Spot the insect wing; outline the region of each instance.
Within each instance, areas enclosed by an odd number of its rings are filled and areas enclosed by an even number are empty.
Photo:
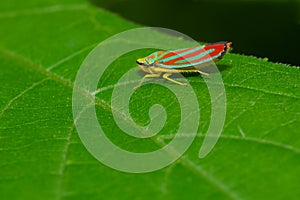
[[[156,61],[156,66],[166,68],[176,69],[181,68],[189,67],[203,64],[217,60],[222,58],[222,57],[227,50],[228,46],[230,47],[227,42],[220,42],[200,47],[200,46],[189,48],[172,51],[158,52],[158,55]]]

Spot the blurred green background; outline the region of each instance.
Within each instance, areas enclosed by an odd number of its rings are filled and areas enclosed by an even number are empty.
[[[300,64],[299,48],[300,40],[300,16],[299,12],[300,8],[300,1],[296,0],[251,0],[231,0],[227,1],[219,0],[215,1],[203,0],[154,0],[150,1],[140,0],[89,0],[93,3],[103,8],[119,14],[128,19],[141,24],[151,26],[156,26],[174,29],[190,36],[199,41],[212,42],[225,40],[232,41],[234,45],[235,52],[243,54],[269,58],[270,61],[296,65]]]

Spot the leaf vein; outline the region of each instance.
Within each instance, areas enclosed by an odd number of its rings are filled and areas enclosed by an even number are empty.
[[[47,69],[46,67],[46,71],[50,71],[53,70],[53,69],[58,67],[62,64],[70,60],[78,55],[79,55],[85,52],[86,51],[91,49],[95,47],[98,43],[94,44],[93,44],[86,47],[77,51],[66,57],[60,60],[54,64],[50,66]]]
[[[220,138],[229,139],[241,140],[246,141],[250,141],[262,144],[269,145],[284,149],[290,151],[294,152],[292,153],[300,154],[300,148],[298,148],[294,146],[283,143],[278,142],[271,140],[264,139],[246,136],[244,137],[233,135],[224,135],[224,134],[220,136]],[[169,135],[164,135],[158,137],[161,139],[172,139],[177,134],[167,134]],[[185,133],[187,134],[181,134],[176,137],[193,137],[193,135],[191,134]],[[200,134],[195,135],[198,137],[215,137],[217,136],[210,135]]]
[[[8,110],[14,102],[20,98],[25,94],[36,87],[41,84],[47,80],[48,80],[48,78],[44,78],[46,79],[43,79],[39,81],[34,83],[27,88],[22,91],[17,95],[10,100],[2,110],[0,113],[0,118],[2,118],[6,110]]]

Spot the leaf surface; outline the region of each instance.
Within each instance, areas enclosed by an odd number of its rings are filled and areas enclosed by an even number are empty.
[[[209,124],[210,108],[210,98],[204,80],[198,76],[186,76],[196,93],[201,108],[201,119],[197,138],[186,154],[175,163],[161,170],[145,174],[127,174],[109,168],[99,162],[89,154],[81,142],[74,126],[72,112],[72,92],[75,76],[83,60],[98,43],[119,32],[138,26],[106,11],[96,8],[81,0],[45,1],[32,0],[21,3],[2,1],[0,5],[0,64],[1,68],[0,127],[0,148],[1,166],[0,187],[2,199],[54,199],[82,198],[165,199],[206,199],[218,198],[227,199],[295,199],[299,198],[300,147],[299,122],[300,109],[299,68],[269,62],[263,59],[228,53],[218,64],[224,81],[227,98],[227,113],[225,126],[220,139],[211,153],[203,159],[198,158],[198,152]],[[149,107],[158,102],[165,106],[168,116],[168,120],[164,128],[155,139],[142,141],[123,135],[113,122],[111,110],[96,104],[99,119],[113,142],[126,149],[138,152],[146,152],[159,148],[157,141],[169,142],[173,137],[180,119],[178,114],[179,106],[173,98],[161,98],[169,95],[166,89],[149,84],[136,92],[132,100],[131,111],[133,119],[140,124],[147,124]],[[101,92],[97,94],[97,98],[109,104],[114,85],[124,72],[135,66],[135,59],[149,54],[151,50],[141,50],[123,56],[114,62],[99,83]],[[190,137],[189,132],[181,137]]]

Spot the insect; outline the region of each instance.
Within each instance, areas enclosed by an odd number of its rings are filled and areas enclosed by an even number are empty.
[[[137,63],[141,69],[143,71],[147,73],[141,80],[139,84],[134,89],[140,87],[146,78],[156,78],[161,77],[167,80],[180,85],[187,85],[186,83],[182,83],[169,77],[174,73],[184,73],[195,72],[199,73],[203,75],[210,75],[198,69],[209,65],[221,59],[224,55],[230,48],[232,44],[231,42],[219,42],[217,43],[210,44],[203,46],[199,46],[170,51],[158,51],[153,53],[146,57],[137,59]]]

